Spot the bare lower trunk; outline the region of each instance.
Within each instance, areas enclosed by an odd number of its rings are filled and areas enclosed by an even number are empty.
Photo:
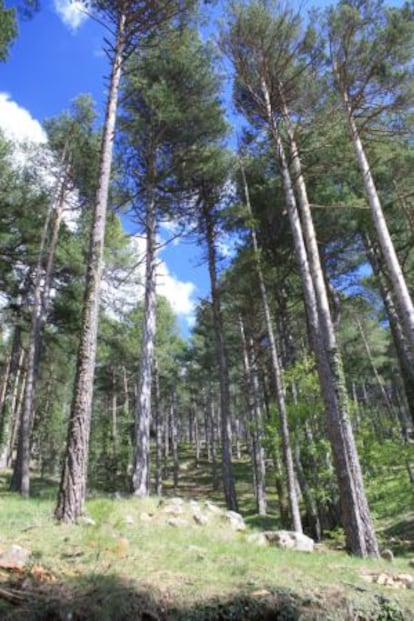
[[[171,398],[170,415],[170,432],[172,448],[173,462],[173,482],[174,490],[176,490],[178,486],[179,472],[178,443],[178,429],[177,406],[177,397],[175,388],[174,387]]]
[[[149,482],[150,478],[149,464],[150,460],[150,433],[151,409],[152,369],[153,365],[156,329],[156,222],[154,197],[152,197],[147,208],[146,223],[146,264],[143,332],[141,348],[138,384],[138,397],[136,410],[131,482],[132,493],[138,496],[148,496],[150,492]]]
[[[371,171],[359,134],[358,130],[346,92],[343,89],[341,93],[358,165],[363,178],[364,187],[370,207],[379,243],[396,301],[401,312],[402,320],[406,337],[412,351],[414,351],[414,307],[387,225]]]
[[[256,508],[259,515],[266,515],[267,509],[266,505],[265,482],[265,474],[264,451],[262,442],[263,438],[263,434],[262,415],[259,400],[259,386],[257,373],[250,361],[249,352],[249,348],[247,342],[242,318],[239,316],[239,323],[243,357],[243,364],[246,389],[247,404],[249,416],[249,425],[251,436],[251,448],[253,471],[253,478],[254,490],[256,501]]]
[[[98,320],[107,203],[111,169],[118,94],[125,44],[124,36],[125,18],[121,16],[118,24],[104,129],[101,151],[99,182],[93,214],[82,316],[80,340],[72,406],[70,416],[65,456],[55,516],[66,522],[73,522],[84,513],[92,403]]]
[[[155,400],[155,417],[156,439],[156,462],[155,485],[155,491],[156,495],[161,496],[162,492],[162,460],[163,438],[163,425],[161,407],[161,398],[158,363],[157,359],[155,357],[154,370]]]
[[[14,330],[12,345],[6,370],[3,378],[1,407],[0,411],[1,415],[1,431],[0,454],[0,468],[4,468],[9,466],[9,452],[8,448],[10,440],[10,434],[14,424],[15,407],[24,354],[21,344],[21,327],[17,325]]]

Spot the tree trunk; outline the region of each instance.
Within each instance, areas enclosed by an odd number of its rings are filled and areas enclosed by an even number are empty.
[[[170,431],[172,447],[173,463],[173,482],[174,490],[176,491],[178,486],[179,474],[178,440],[178,428],[177,405],[177,398],[176,389],[174,388],[171,396],[170,415],[170,424],[171,428]]]
[[[369,203],[378,240],[395,297],[402,316],[402,321],[406,337],[412,351],[414,351],[414,307],[387,225],[371,171],[359,134],[346,91],[342,89],[341,94],[358,165],[363,178],[364,187]]]
[[[267,509],[266,505],[265,482],[265,471],[264,452],[262,443],[263,435],[262,415],[259,402],[259,389],[257,373],[250,361],[248,344],[246,339],[243,321],[240,315],[239,323],[241,339],[246,390],[247,404],[249,415],[249,426],[251,430],[253,477],[254,490],[256,501],[256,508],[259,515],[266,515]]]
[[[28,351],[26,361],[27,368],[25,390],[19,430],[19,437],[17,453],[12,476],[11,489],[20,492],[23,497],[28,497],[30,492],[30,442],[35,408],[36,386],[39,369],[43,332],[47,319],[50,303],[50,292],[59,234],[68,188],[69,166],[65,147],[62,157],[61,168],[61,175],[58,181],[55,202],[50,213],[47,215],[39,251],[39,257],[35,277]],[[47,257],[45,269],[43,269],[47,240],[48,242]],[[49,223],[51,219],[51,231],[49,241]]]
[[[392,296],[388,279],[382,268],[382,258],[379,249],[376,249],[369,234],[366,232],[363,236],[363,240],[367,253],[367,257],[378,280],[381,295],[389,321],[394,345],[396,351],[408,407],[413,422],[414,424],[414,356],[408,343],[403,329],[401,323],[400,317]]]
[[[1,407],[0,411],[1,415],[1,431],[0,454],[0,468],[4,468],[9,467],[9,452],[8,448],[10,440],[10,431],[14,426],[15,404],[17,396],[19,383],[22,367],[24,352],[21,345],[21,328],[17,324],[14,330],[12,345],[6,371],[3,380]]]
[[[81,331],[73,399],[70,416],[65,456],[55,516],[66,522],[73,522],[84,513],[92,402],[97,339],[98,317],[102,271],[106,215],[112,159],[119,85],[125,47],[124,31],[125,27],[125,16],[121,15],[118,23],[106,113],[100,160],[98,188],[94,207],[82,314]]]
[[[303,532],[300,514],[298,498],[296,491],[294,466],[292,452],[290,442],[290,434],[285,400],[281,366],[277,349],[276,343],[270,311],[270,307],[260,259],[258,244],[256,234],[253,226],[251,229],[251,236],[253,247],[256,271],[259,283],[262,306],[264,314],[266,330],[269,340],[272,365],[272,376],[274,387],[275,397],[279,415],[279,426],[282,445],[282,451],[287,483],[289,501],[293,530],[300,533]],[[250,216],[253,216],[252,212],[248,187],[243,166],[241,163],[241,168],[245,194],[246,205]]]
[[[216,353],[218,361],[220,388],[221,435],[222,455],[222,471],[225,499],[228,509],[237,511],[237,502],[231,457],[231,452],[230,407],[229,377],[228,368],[228,361],[226,348],[224,340],[224,333],[222,315],[219,293],[217,283],[215,237],[213,220],[212,216],[209,212],[208,206],[205,206],[203,215],[206,233],[206,238],[208,254],[208,260],[211,288],[213,317],[216,342]]]
[[[153,365],[156,329],[156,225],[155,202],[152,195],[147,208],[146,221],[146,263],[145,286],[144,314],[138,384],[138,397],[135,418],[135,429],[133,451],[131,483],[132,493],[138,496],[148,496],[150,492],[149,480],[150,476],[149,462],[150,458],[150,433],[151,409],[152,369]]]
[[[333,451],[336,472],[341,500],[342,516],[348,547],[354,554],[378,556],[378,550],[368,511],[357,454],[354,449],[352,431],[347,415],[343,379],[329,309],[319,258],[314,231],[296,147],[288,116],[284,114],[288,129],[292,166],[296,188],[300,197],[307,245],[305,246],[302,227],[297,208],[292,181],[279,131],[275,121],[266,82],[262,80],[262,89],[265,100],[269,129],[275,145],[278,165],[280,169],[296,254],[302,280],[312,345],[315,353],[322,392],[326,407],[328,432]]]
[[[348,401],[341,357],[334,330],[312,217],[298,149],[294,136],[294,132],[287,107],[283,103],[282,113],[288,135],[291,167],[300,211],[305,241],[316,299],[324,346],[331,375],[331,385],[337,401],[337,410],[332,424],[334,453],[337,465],[338,484],[340,492],[343,519],[349,547],[355,553],[362,556],[378,556],[379,552],[366,497],[360,465],[348,412]]]
[[[161,397],[159,375],[158,361],[155,356],[154,365],[155,402],[155,417],[156,439],[156,462],[155,485],[155,492],[157,496],[162,496],[162,460],[163,438],[163,425],[161,407]]]

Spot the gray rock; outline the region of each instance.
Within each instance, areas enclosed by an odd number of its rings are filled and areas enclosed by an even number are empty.
[[[183,513],[183,509],[181,505],[167,505],[163,510],[164,513],[175,515],[178,515]]]
[[[252,533],[248,535],[247,535],[246,539],[247,543],[263,547],[269,545],[268,541],[264,533],[260,532],[256,532],[258,533]]]
[[[209,501],[206,501],[204,504],[205,508],[212,513],[217,514],[221,514],[223,513],[222,509],[213,503]]]
[[[134,518],[130,515],[129,514],[124,517],[124,520],[127,525],[134,525]]]
[[[311,552],[314,550],[314,540],[304,534],[291,531],[279,530],[281,531],[266,531],[263,533],[270,545],[293,550]]]
[[[189,525],[188,521],[181,518],[175,517],[168,519],[167,524],[169,525],[176,528],[185,528],[189,527]]]
[[[20,568],[24,567],[27,563],[30,557],[30,551],[16,544],[10,545],[10,547],[0,554],[0,568]]]
[[[233,511],[227,511],[224,515],[223,517],[230,525],[234,530],[238,531],[242,531],[246,529],[246,525],[245,525],[243,517],[238,513]]]
[[[196,524],[203,526],[208,524],[208,518],[199,511],[194,511],[193,515],[193,519]]]
[[[380,554],[381,558],[391,563],[393,562],[394,558],[394,556],[392,550],[388,549],[383,549]]]

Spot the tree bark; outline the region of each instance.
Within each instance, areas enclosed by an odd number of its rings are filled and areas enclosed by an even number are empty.
[[[348,401],[341,357],[334,330],[312,217],[298,149],[295,139],[294,132],[287,107],[283,100],[283,88],[281,85],[282,116],[286,126],[289,144],[290,160],[294,185],[296,191],[309,263],[316,299],[324,347],[331,376],[331,387],[335,394],[337,406],[332,426],[334,434],[332,438],[341,499],[342,513],[349,546],[354,553],[363,556],[379,556],[379,551],[368,507],[360,465],[348,412]]]
[[[24,352],[21,345],[21,328],[17,324],[14,330],[12,344],[8,362],[3,379],[1,406],[0,412],[1,416],[0,459],[0,468],[4,468],[9,467],[10,455],[9,451],[10,433],[14,426],[15,406],[19,383],[22,367]]]
[[[299,216],[291,177],[279,130],[276,124],[266,83],[263,79],[262,87],[270,133],[275,145],[278,165],[281,174],[288,214],[291,226],[296,256],[301,275],[312,345],[315,353],[323,398],[325,402],[327,417],[327,426],[334,457],[335,467],[341,499],[342,517],[348,547],[355,554],[362,556],[372,555],[376,557],[379,553],[367,506],[358,459],[353,442],[352,431],[347,414],[342,372],[329,312],[329,307],[321,268],[317,269],[319,258],[311,216],[296,146],[289,120],[284,113],[289,136],[290,150],[295,186],[301,200],[302,213],[307,245],[305,246],[302,225]]]
[[[363,180],[365,190],[371,210],[373,220],[379,243],[396,301],[401,312],[403,326],[406,337],[412,351],[414,351],[414,306],[390,235],[368,160],[366,156],[355,120],[352,112],[352,108],[346,91],[342,88],[341,95],[356,157]]]
[[[298,498],[296,491],[294,466],[290,440],[290,434],[285,400],[281,366],[276,344],[266,286],[262,269],[258,244],[256,234],[252,226],[251,233],[256,271],[258,279],[262,305],[265,319],[266,330],[269,340],[270,350],[272,365],[272,375],[275,397],[279,415],[279,426],[282,448],[283,460],[286,476],[291,517],[293,530],[302,534],[303,531],[300,514]],[[246,205],[250,216],[252,216],[252,211],[248,187],[243,166],[241,162],[241,169],[244,188]]]
[[[242,348],[243,365],[245,380],[247,404],[249,417],[249,423],[251,439],[251,448],[254,492],[256,500],[256,507],[258,515],[266,515],[267,509],[266,505],[265,482],[265,471],[264,452],[262,442],[263,436],[262,419],[262,415],[259,402],[257,373],[254,372],[253,367],[250,362],[249,351],[242,317],[240,315],[239,320],[239,324]]]
[[[155,396],[155,417],[156,439],[156,462],[155,485],[155,492],[157,496],[162,496],[162,460],[163,438],[163,426],[161,406],[161,397],[158,362],[157,358],[155,356],[154,365],[154,374]]]
[[[84,513],[92,403],[97,339],[98,316],[100,297],[100,287],[102,275],[105,228],[109,186],[111,169],[119,86],[125,47],[125,17],[121,14],[118,22],[106,112],[100,159],[98,188],[94,207],[82,315],[81,330],[73,400],[71,409],[65,455],[55,516],[66,522],[73,522]]]
[[[154,356],[156,324],[156,225],[155,202],[152,189],[152,195],[149,200],[146,216],[146,263],[145,286],[144,315],[138,383],[138,397],[135,418],[135,427],[132,465],[131,484],[132,494],[139,496],[148,496],[150,492],[150,471],[149,467],[150,457],[150,432],[151,410],[152,371]]]
[[[36,393],[36,386],[39,369],[43,333],[46,322],[50,304],[50,292],[60,228],[68,189],[69,167],[67,160],[67,149],[65,148],[62,156],[60,176],[57,183],[56,200],[46,218],[39,253],[39,257],[35,277],[28,350],[26,360],[27,367],[25,389],[19,429],[19,436],[17,452],[11,483],[11,489],[20,492],[23,497],[28,497],[30,493],[30,442],[34,416]],[[42,268],[47,251],[46,267]],[[49,246],[46,252],[47,241]],[[51,229],[49,237],[49,224]]]
[[[220,388],[221,437],[222,453],[222,473],[225,499],[228,509],[238,511],[231,456],[230,403],[228,360],[224,337],[224,332],[220,299],[217,282],[216,263],[215,235],[213,219],[208,207],[204,205],[203,213],[208,255],[208,261],[211,289],[213,317],[216,345],[216,353],[218,361]]]
[[[406,338],[398,310],[396,306],[390,289],[389,280],[383,269],[381,253],[379,249],[375,247],[369,234],[365,233],[363,236],[363,240],[367,253],[367,257],[378,280],[381,295],[390,324],[391,332],[397,356],[409,411],[414,424],[414,356]]]

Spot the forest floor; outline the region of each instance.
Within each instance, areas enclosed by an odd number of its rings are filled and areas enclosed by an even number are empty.
[[[269,547],[260,547],[248,542],[249,534],[258,530],[278,528],[274,504],[270,499],[270,514],[266,519],[256,516],[252,505],[247,465],[241,462],[237,465],[240,509],[247,525],[247,531],[235,532],[218,521],[203,525],[191,524],[187,527],[173,527],[165,521],[149,518],[163,511],[158,498],[139,499],[121,495],[112,496],[107,492],[92,494],[87,504],[89,519],[72,526],[57,523],[52,516],[57,490],[56,482],[33,478],[31,499],[25,500],[7,491],[9,474],[5,472],[0,480],[0,553],[12,545],[19,545],[30,552],[29,562],[22,567],[0,567],[0,621],[211,621],[215,620],[342,621],[414,621],[414,588],[404,588],[397,576],[414,576],[414,566],[409,564],[414,557],[414,493],[404,472],[392,471],[370,480],[368,488],[371,506],[382,549],[389,548],[394,552],[394,562],[354,559],[341,550],[341,533],[337,533],[310,554]],[[196,464],[189,459],[181,466],[179,487],[175,490],[165,485],[166,496],[197,500],[202,508],[207,499],[222,506],[221,493],[211,493],[208,465]]]

